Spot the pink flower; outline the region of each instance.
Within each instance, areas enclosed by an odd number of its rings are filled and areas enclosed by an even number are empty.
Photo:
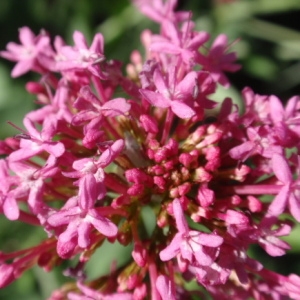
[[[288,100],[285,110],[280,100],[276,96],[272,95],[269,100],[270,104],[270,113],[271,119],[274,125],[274,133],[279,141],[280,145],[287,147],[292,147],[297,144],[296,140],[299,138],[300,122],[298,115],[297,117],[297,112],[299,109],[298,105],[299,101],[299,97],[295,96]]]
[[[16,61],[17,63],[13,69],[11,73],[12,77],[17,77],[22,75],[26,73],[31,70],[37,70],[37,72],[41,68],[39,64],[43,61],[42,56],[45,52],[49,51],[50,44],[50,40],[48,36],[42,31],[37,37],[28,27],[23,27],[19,29],[19,38],[22,44],[20,45],[13,42],[8,43],[7,47],[7,51],[1,51],[0,56],[1,56],[9,60]]]
[[[98,64],[104,60],[103,47],[104,43],[103,36],[99,33],[96,34],[90,47],[88,46],[85,38],[83,34],[79,31],[75,31],[73,35],[73,39],[75,44],[73,47],[69,46],[63,46],[59,49],[60,53],[60,58],[56,63],[56,67],[58,71],[75,70],[88,70],[94,75],[98,77],[104,77],[104,76],[100,69]]]
[[[191,20],[183,27],[182,31],[177,29],[174,23],[167,21],[163,21],[163,29],[165,33],[166,37],[158,36],[153,36],[152,41],[150,48],[151,51],[159,53],[171,53],[176,55],[180,55],[183,61],[188,65],[193,63],[197,54],[198,49],[206,42],[209,40],[209,34],[206,32],[192,32],[191,30],[193,27]]]
[[[186,260],[192,264],[196,261],[200,265],[208,266],[213,263],[217,255],[215,250],[222,244],[223,238],[215,234],[202,233],[198,231],[193,230],[189,230],[188,225],[186,221],[180,201],[178,199],[174,199],[173,204],[173,210],[177,228],[178,232],[173,238],[171,242],[165,249],[160,252],[160,256],[161,260],[165,261],[169,260],[178,255],[179,255],[181,259]]]
[[[273,131],[272,133],[272,128],[265,126],[261,126],[257,127],[251,127],[247,128],[247,140],[243,143],[233,148],[229,152],[230,156],[235,159],[244,161],[250,157],[258,154],[264,157],[270,158],[276,153],[281,155],[283,150],[281,146],[277,145],[275,137]]]
[[[52,139],[54,133],[51,126],[48,126],[40,132],[36,129],[34,123],[30,119],[26,118],[24,120],[24,124],[26,128],[28,133],[26,133],[24,138],[21,139],[20,145],[20,149],[12,153],[9,157],[9,161],[18,161],[27,159],[32,157],[44,151],[47,152],[55,157],[60,157],[64,153],[65,149],[64,145],[60,142],[53,142]]]
[[[166,108],[170,107],[174,114],[181,118],[191,118],[195,113],[192,107],[193,93],[195,87],[197,83],[197,72],[192,72],[188,73],[180,82],[176,82],[176,78],[175,76],[176,72],[175,68],[171,68],[168,74],[167,81],[163,76],[162,72],[158,69],[154,70],[153,80],[157,90],[156,92],[145,89],[141,89],[140,92],[144,98],[148,100],[151,104],[157,107]]]
[[[57,132],[66,131],[66,123],[71,123],[73,115],[70,109],[70,104],[72,96],[70,93],[68,86],[68,82],[64,79],[61,79],[58,83],[58,85],[54,96],[50,95],[50,103],[37,110],[29,112],[25,117],[29,119],[33,122],[43,123],[43,130],[50,133],[53,137]]]
[[[24,119],[25,130],[19,129],[21,133],[0,142],[0,193],[0,212],[8,219],[41,227],[48,235],[43,242],[30,248],[6,253],[0,251],[0,288],[7,285],[36,263],[49,272],[64,259],[78,260],[74,268],[68,268],[63,274],[77,280],[77,284],[68,283],[51,296],[51,300],[66,299],[78,300],[103,299],[109,300],[124,299],[140,300],[147,298],[158,300],[205,298],[208,294],[214,299],[300,298],[298,275],[285,276],[271,271],[249,255],[252,245],[262,247],[269,256],[282,256],[292,247],[281,238],[290,234],[293,226],[300,222],[299,185],[298,170],[300,166],[299,122],[300,97],[292,97],[284,108],[277,96],[257,95],[247,86],[242,92],[245,113],[226,95],[219,108],[212,110],[218,104],[213,101],[219,83],[229,87],[229,82],[224,73],[239,70],[235,54],[228,52],[228,40],[224,34],[219,35],[205,55],[205,44],[209,38],[209,33],[196,30],[190,12],[175,12],[177,0],[135,0],[141,11],[160,24],[159,35],[147,30],[141,36],[145,50],[143,55],[136,50],[131,54],[131,63],[125,68],[116,60],[105,61],[103,36],[98,32],[89,46],[82,32],[76,31],[73,36],[74,45],[70,46],[57,36],[52,44],[44,31],[36,37],[26,26],[20,29],[21,45],[10,43],[0,55],[17,62],[11,75],[18,76],[32,69],[43,76],[38,82],[29,82],[26,86],[28,92],[35,95],[39,108],[28,113]],[[110,242],[113,255],[116,242],[123,246],[132,245],[131,253],[120,266],[119,257],[115,257],[109,273],[96,276],[91,282],[82,282],[90,277],[86,264],[106,241]],[[270,204],[265,201],[265,196],[274,198]],[[98,260],[92,260],[97,269]],[[205,287],[205,296],[201,291]]]
[[[17,200],[27,196],[27,201],[31,211],[37,214],[41,213],[43,206],[43,194],[46,187],[46,181],[50,182],[50,178],[56,175],[59,171],[55,157],[49,156],[48,160],[43,167],[39,168],[30,163],[26,163],[18,161],[14,162],[15,161],[10,162],[10,168],[17,176],[16,180],[17,186],[8,193],[8,198],[13,202]]]
[[[209,71],[213,79],[226,87],[229,87],[229,82],[227,78],[224,74],[223,71],[231,72],[235,72],[240,69],[241,66],[235,63],[236,59],[236,55],[234,52],[226,53],[229,47],[227,44],[228,40],[227,36],[221,33],[215,40],[211,47],[207,56],[202,56],[204,55],[199,54],[196,60],[199,64],[203,65],[204,69],[205,70]]]
[[[291,226],[287,224],[283,224],[276,229],[271,229],[277,220],[274,216],[270,218],[266,218],[259,224],[258,229],[259,232],[255,234],[260,237],[258,240],[259,244],[269,255],[274,256],[281,256],[287,253],[286,251],[291,249],[290,245],[286,242],[278,238],[284,236],[288,236],[292,230]]]
[[[80,181],[78,197],[71,198],[61,210],[50,215],[47,221],[51,226],[56,227],[64,225],[68,225],[65,231],[59,235],[57,248],[58,254],[62,257],[68,257],[72,252],[76,245],[84,249],[90,245],[90,235],[93,228],[97,229],[99,232],[108,237],[115,237],[118,231],[117,226],[101,214],[101,209],[93,208],[99,194],[95,177],[91,174],[88,174]]]

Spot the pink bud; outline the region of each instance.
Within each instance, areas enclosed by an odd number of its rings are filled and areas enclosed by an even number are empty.
[[[147,294],[147,288],[145,283],[142,284],[135,288],[133,295],[133,300],[142,300],[146,298]]]
[[[177,154],[178,153],[178,149],[179,145],[178,144],[174,139],[170,139],[166,145],[165,147],[170,150],[169,154],[172,156]]]
[[[184,153],[180,154],[179,158],[179,162],[184,165],[184,166],[188,168],[194,160],[194,158],[188,153]]]
[[[144,184],[135,184],[129,188],[127,192],[129,194],[127,195],[134,196],[138,196],[143,194],[144,192]]]
[[[161,148],[157,150],[154,156],[154,159],[156,163],[161,163],[163,161],[168,159],[169,157],[168,149],[164,148]]]
[[[205,157],[207,161],[206,166],[205,164],[205,169],[209,171],[215,171],[220,165],[220,149],[221,148],[212,146],[205,149]]]
[[[37,82],[28,82],[26,85],[26,89],[29,93],[34,94],[46,93],[45,92],[45,87],[41,84]]]
[[[3,264],[1,265],[0,266],[0,288],[3,288],[8,285],[15,280],[14,271],[14,267],[11,265]]]
[[[214,192],[211,190],[203,186],[201,186],[198,190],[197,199],[202,207],[206,207],[210,206],[213,202],[215,198]]]
[[[194,180],[198,182],[208,182],[212,179],[212,175],[206,171],[203,167],[200,167],[195,170]]]
[[[189,192],[191,188],[191,184],[187,182],[179,186],[178,187],[179,195],[181,196],[185,195]]]
[[[143,247],[141,243],[135,243],[134,248],[132,252],[132,256],[135,261],[140,267],[144,267],[146,265],[147,261],[147,252],[145,248]]]
[[[141,125],[143,128],[147,133],[151,133],[156,134],[158,132],[158,128],[156,120],[152,117],[147,115],[141,115],[140,118]]]
[[[224,216],[226,217],[222,217],[220,216],[221,219],[226,220],[224,221],[228,224],[235,224],[239,225],[244,224],[248,224],[249,222],[249,220],[247,216],[242,213],[232,210],[227,210],[226,214]]]
[[[262,209],[263,207],[261,202],[255,197],[250,195],[250,196],[247,197],[248,207],[250,211],[254,213],[254,212],[258,212],[262,211]]]
[[[158,186],[160,188],[158,189],[164,190],[166,187],[166,180],[162,177],[158,176],[154,176],[153,178],[154,184]]]

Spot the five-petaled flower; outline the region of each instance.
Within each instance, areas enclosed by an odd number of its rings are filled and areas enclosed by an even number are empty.
[[[214,233],[210,234],[204,233],[194,230],[190,230],[186,221],[182,207],[179,199],[173,199],[173,211],[176,222],[176,226],[178,231],[175,235],[170,243],[165,249],[160,252],[160,256],[161,260],[165,261],[169,260],[178,255],[179,255],[178,260],[185,260],[192,264],[196,262],[200,265],[205,266],[211,265],[217,256],[218,248],[223,242],[223,238]]]

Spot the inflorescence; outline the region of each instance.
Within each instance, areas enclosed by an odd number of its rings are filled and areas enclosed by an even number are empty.
[[[283,256],[291,246],[279,237],[289,235],[294,224],[300,221],[299,143],[300,131],[300,97],[291,97],[285,108],[276,96],[259,95],[246,86],[242,92],[245,107],[242,113],[229,97],[218,103],[211,100],[219,84],[229,88],[230,83],[224,72],[239,71],[235,53],[230,51],[226,35],[220,34],[211,44],[209,33],[196,31],[189,12],[175,12],[176,0],[137,0],[136,5],[145,15],[160,25],[159,35],[146,30],[140,35],[146,54],[133,51],[124,76],[120,61],[105,59],[103,36],[98,32],[89,47],[83,34],[77,30],[73,36],[74,46],[66,45],[61,37],[55,37],[53,44],[45,30],[36,35],[27,27],[21,28],[19,34],[21,45],[11,42],[0,55],[17,63],[12,71],[12,77],[18,77],[31,70],[41,75],[40,81],[27,83],[26,90],[35,96],[40,107],[26,115],[23,122],[25,129],[15,136],[0,142],[0,154],[4,157],[0,161],[0,211],[9,220],[15,220],[44,228],[47,236],[39,245],[9,253],[0,252],[0,287],[7,286],[35,264],[49,272],[64,260],[76,260],[76,266],[65,271],[65,275],[75,278],[76,282],[68,284],[53,293],[49,299],[55,300],[112,299],[139,299],[168,300],[211,296],[215,299],[300,299],[300,277],[294,274],[284,276],[265,268],[261,262],[249,257],[248,250],[251,245],[259,245],[269,256]],[[132,246],[132,257],[121,267],[114,262],[108,275],[91,280],[85,270],[85,265],[104,241]],[[150,233],[145,230],[144,208],[151,209],[155,223]]]

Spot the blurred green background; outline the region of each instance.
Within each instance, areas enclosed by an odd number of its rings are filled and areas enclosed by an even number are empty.
[[[229,74],[233,87],[226,94],[230,93],[238,101],[239,96],[238,91],[248,85],[258,94],[276,94],[284,102],[294,94],[299,94],[300,82],[300,0],[290,0],[182,0],[177,7],[182,10],[192,10],[197,30],[206,30],[214,37],[221,33],[227,33],[230,41],[241,40],[232,47],[238,54],[240,63],[244,66],[237,74]],[[10,41],[18,42],[18,28],[28,26],[37,34],[42,27],[53,36],[59,35],[72,45],[72,34],[75,29],[82,31],[90,43],[95,32],[101,31],[105,38],[105,57],[119,59],[127,64],[132,49],[141,49],[139,42],[139,33],[146,28],[157,30],[157,26],[136,11],[129,1],[88,0],[0,0],[0,49],[4,50],[6,45]],[[14,64],[0,59],[0,139],[16,134],[16,130],[7,124],[8,120],[20,126],[25,113],[34,108],[34,98],[25,92],[24,86],[27,81],[37,79],[36,75],[29,74],[14,80],[10,78],[10,72]],[[60,274],[65,264],[49,274],[38,268],[29,271],[20,279],[8,287],[0,290],[0,299],[38,300],[47,298],[54,289],[67,280]],[[9,222],[0,215],[0,249],[4,251],[19,249],[35,245],[46,236],[44,232],[31,226],[24,226],[16,222]],[[252,255],[257,255],[270,268],[286,274],[293,272],[300,274],[299,235],[299,228],[288,238],[294,248],[285,258],[269,259],[263,252],[254,248]],[[103,261],[111,260],[107,253],[111,253],[111,258],[121,256],[122,246],[114,252],[103,250],[96,255]],[[109,264],[102,266],[95,263],[95,267],[89,266],[94,277],[100,269],[108,268]]]

